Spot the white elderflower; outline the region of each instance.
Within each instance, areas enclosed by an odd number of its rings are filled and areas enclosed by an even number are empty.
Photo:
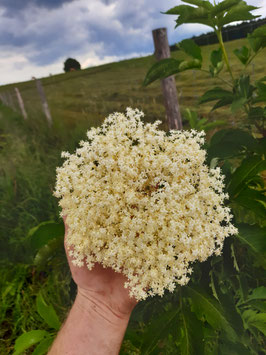
[[[191,264],[197,260],[204,261],[212,254],[220,255],[225,237],[236,234],[238,230],[230,223],[232,216],[229,208],[224,206],[224,199],[229,197],[223,193],[224,184],[220,169],[210,169],[204,164],[205,152],[201,147],[204,143],[204,132],[171,130],[168,134],[158,129],[159,122],[144,124],[141,119],[144,115],[140,110],[128,108],[125,114],[116,112],[108,116],[100,127],[91,129],[87,134],[88,141],[82,141],[74,154],[63,152],[61,156],[66,159],[62,167],[57,168],[57,180],[54,195],[60,199],[59,204],[63,210],[69,228],[66,242],[68,247],[73,246],[72,255],[76,266],[86,265],[91,270],[96,262],[122,273],[129,279],[125,286],[130,289],[130,295],[139,300],[157,294],[162,296],[165,290],[173,291],[176,284],[185,285],[192,271]]]

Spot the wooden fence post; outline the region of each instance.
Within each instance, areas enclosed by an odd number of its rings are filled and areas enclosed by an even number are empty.
[[[15,92],[17,97],[18,103],[22,114],[24,118],[24,120],[27,120],[28,116],[27,115],[22,97],[18,88],[15,88]]]
[[[182,129],[182,120],[178,100],[175,79],[173,75],[161,80],[161,85],[163,93],[168,123],[169,130],[176,129]],[[152,31],[155,50],[155,56],[158,61],[162,59],[169,58],[170,56],[170,50],[167,37],[167,28],[160,28]]]
[[[41,99],[42,104],[44,113],[45,115],[49,126],[51,127],[52,123],[52,119],[49,108],[46,98],[44,90],[41,82],[40,79],[36,79],[36,84],[39,95]]]

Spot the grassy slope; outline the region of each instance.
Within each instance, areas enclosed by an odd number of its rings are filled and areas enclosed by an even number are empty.
[[[80,71],[57,75],[43,79],[44,86],[51,112],[57,128],[66,127],[72,129],[82,125],[96,125],[108,114],[114,111],[124,110],[128,106],[141,108],[146,114],[147,120],[164,119],[164,112],[163,101],[159,81],[145,88],[141,84],[147,71],[155,60],[153,56],[134,59],[104,65]],[[176,76],[176,81],[181,107],[195,107],[197,103],[197,98],[207,89],[214,84],[225,85],[220,81],[212,79],[205,73],[189,71]],[[10,90],[12,93],[14,85],[20,88],[27,109],[32,119],[42,115],[40,101],[33,81],[0,87],[0,91]],[[238,40],[226,43],[233,68],[237,72],[241,70],[241,65],[232,53],[232,49],[242,46],[246,40]],[[255,78],[264,71],[264,57],[263,53],[255,60]],[[218,46],[216,45],[202,47],[204,62],[204,68],[207,69],[210,52]],[[212,119],[217,119],[224,115],[229,116],[228,110],[221,110],[208,115]],[[210,106],[206,105],[199,110],[204,114],[209,114]],[[171,54],[176,58],[184,57],[183,53],[178,51]],[[228,74],[224,71],[223,78],[227,78]],[[251,66],[250,73],[254,72]]]

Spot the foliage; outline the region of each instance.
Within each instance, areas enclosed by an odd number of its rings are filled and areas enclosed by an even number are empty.
[[[67,72],[79,70],[81,69],[81,65],[80,64],[77,60],[72,58],[68,58],[64,63],[64,71]]]
[[[186,108],[183,113],[183,120],[188,122],[191,129],[194,129],[199,131],[203,130],[206,132],[215,128],[226,125],[226,121],[222,120],[218,120],[211,122],[206,118],[199,118],[197,112],[188,108]]]
[[[11,265],[9,269],[5,269],[1,264],[1,271],[3,276],[1,282],[1,304],[0,323],[4,324],[11,316],[15,325],[10,329],[13,332],[6,338],[7,334],[3,333],[1,338],[5,344],[6,353],[9,353],[10,342],[16,340],[14,346],[14,354],[24,354],[26,349],[32,349],[32,346],[36,346],[33,354],[39,355],[46,354],[48,349],[61,325],[61,321],[71,303],[70,280],[70,274],[67,265],[62,240],[64,233],[64,228],[61,228],[61,223],[49,222],[41,224],[30,231],[24,241],[24,246],[30,249],[31,256],[27,263],[23,264]],[[29,318],[35,322],[29,322]],[[55,286],[60,284],[61,288]],[[43,236],[46,235],[46,242]]]
[[[15,350],[14,355],[18,355],[22,353],[33,345],[38,344],[33,353],[35,355],[39,355],[46,354],[55,337],[56,333],[55,331],[58,331],[60,327],[60,322],[58,317],[52,305],[47,305],[40,290],[36,298],[36,307],[38,313],[44,321],[52,330],[48,332],[44,330],[32,330],[28,332],[24,333],[18,337],[15,343],[14,350]]]
[[[266,212],[265,179],[263,174],[266,170],[266,139],[264,106],[266,102],[265,77],[252,82],[247,70],[248,66],[266,45],[266,26],[259,27],[248,37],[249,45],[233,51],[243,69],[237,78],[234,72],[223,42],[222,33],[223,26],[237,20],[247,20],[255,17],[250,13],[255,7],[247,5],[245,1],[235,0],[224,0],[217,4],[202,0],[186,0],[187,5],[178,5],[165,13],[178,16],[176,27],[186,23],[200,23],[212,27],[216,34],[219,42],[219,50],[213,50],[210,56],[209,70],[202,69],[201,49],[190,40],[182,41],[179,46],[186,54],[198,61],[191,69],[203,71],[210,76],[223,82],[223,86],[216,86],[206,91],[199,100],[200,105],[210,102],[216,102],[211,110],[217,110],[222,107],[229,106],[233,115],[242,110],[247,121],[255,134],[238,129],[223,129],[214,134],[207,146],[207,162],[211,167],[220,166],[225,177],[226,190],[231,198],[227,202],[233,212],[235,224],[239,231],[238,236],[226,241],[223,256],[218,258],[211,258],[196,274],[193,281],[188,286],[178,290],[175,302],[171,302],[172,310],[168,316],[168,333],[164,335],[150,338],[150,344],[158,343],[154,348],[158,349],[163,341],[166,345],[169,334],[173,340],[172,353],[187,354],[265,354],[266,312],[265,264],[266,250]],[[164,77],[163,73],[167,73],[167,62],[163,62],[160,66],[155,64],[148,72],[143,85]],[[191,127],[204,129],[205,119],[199,119],[197,112],[187,109],[183,115],[188,120]],[[171,66],[171,73],[180,73],[187,64],[181,61],[176,67]],[[151,324],[160,323],[160,317],[155,317]],[[176,334],[177,323],[180,329],[180,335]],[[175,319],[171,324],[171,313]],[[198,331],[196,338],[194,326]],[[143,348],[149,346],[146,342]]]
[[[233,51],[235,55],[243,67],[241,74],[237,79],[233,73],[224,44],[222,36],[222,32],[223,26],[235,21],[244,20],[249,20],[255,18],[251,13],[256,7],[247,5],[245,1],[237,0],[225,0],[217,4],[213,4],[209,1],[184,1],[191,5],[180,5],[173,8],[166,12],[166,14],[174,15],[178,15],[176,22],[176,27],[186,23],[197,23],[206,25],[212,27],[219,41],[219,50],[213,50],[210,56],[209,74],[223,82],[223,86],[218,86],[207,91],[202,96],[199,101],[200,104],[211,102],[216,102],[212,109],[215,110],[221,107],[230,106],[231,112],[234,114],[240,110],[244,111],[248,120],[250,125],[254,125],[259,133],[266,137],[265,123],[266,121],[266,108],[260,104],[266,100],[266,78],[263,77],[252,84],[250,77],[246,72],[247,67],[254,59],[266,46],[266,24],[255,29],[252,34],[248,36],[249,46],[244,46]],[[184,60],[177,62],[170,58],[153,65],[148,72],[142,84],[147,85],[156,80],[190,69],[206,71],[202,69],[202,57],[201,48],[192,40],[184,40],[179,44],[179,48],[194,59],[188,61]],[[230,80],[225,80],[221,74],[225,66],[230,76]],[[225,90],[224,85],[225,83],[227,87]]]

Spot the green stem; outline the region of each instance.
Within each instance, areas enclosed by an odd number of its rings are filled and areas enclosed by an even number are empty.
[[[225,62],[226,65],[233,82],[233,86],[235,82],[235,81],[231,68],[229,62],[226,50],[224,44],[222,36],[222,32],[221,29],[218,29],[215,31],[223,54]]]

